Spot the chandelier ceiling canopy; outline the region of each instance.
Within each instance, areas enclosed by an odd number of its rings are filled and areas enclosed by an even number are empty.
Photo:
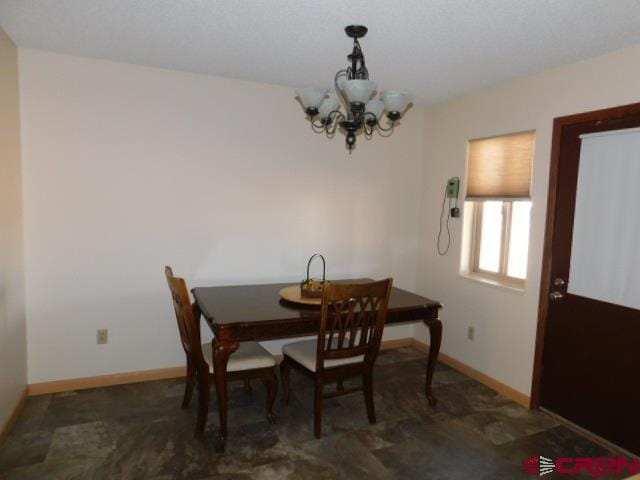
[[[310,86],[296,90],[296,94],[304,108],[313,130],[317,133],[325,133],[328,138],[332,138],[338,130],[346,134],[346,145],[350,152],[355,147],[356,135],[363,133],[368,140],[376,130],[382,136],[390,136],[395,125],[401,117],[413,99],[411,95],[397,91],[383,91],[376,97],[377,83],[370,80],[363,53],[359,41],[368,31],[367,27],[359,25],[350,25],[345,28],[346,35],[353,39],[353,51],[347,56],[348,64],[346,69],[339,70],[334,77],[334,91],[324,88]]]

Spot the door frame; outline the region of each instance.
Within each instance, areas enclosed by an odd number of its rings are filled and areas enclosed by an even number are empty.
[[[548,311],[549,295],[551,291],[551,285],[552,247],[555,234],[555,222],[557,202],[558,180],[558,175],[560,163],[560,149],[564,128],[578,124],[591,123],[596,125],[604,121],[620,119],[628,116],[640,114],[640,103],[636,103],[554,118],[549,174],[546,221],[541,275],[534,363],[530,402],[530,408],[535,409],[540,408],[540,397],[544,343]]]

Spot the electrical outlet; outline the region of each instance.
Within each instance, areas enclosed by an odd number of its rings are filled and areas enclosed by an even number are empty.
[[[468,340],[473,341],[475,336],[475,327],[471,326],[469,326],[468,329],[468,335],[467,333]]]
[[[108,342],[108,329],[98,329],[97,332],[97,344],[107,344]]]

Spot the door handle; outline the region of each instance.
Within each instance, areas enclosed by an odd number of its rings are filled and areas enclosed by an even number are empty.
[[[553,282],[554,286],[561,287],[565,285],[566,283],[566,282],[563,278],[559,277],[556,277]]]
[[[557,291],[554,291],[549,294],[550,301],[558,301],[564,297],[564,296],[561,292]]]

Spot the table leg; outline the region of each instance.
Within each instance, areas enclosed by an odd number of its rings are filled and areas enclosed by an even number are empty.
[[[235,341],[223,340],[214,337],[213,344],[213,352],[214,374],[218,404],[219,416],[219,431],[215,447],[217,452],[223,452],[225,447],[227,432],[227,364],[229,357],[239,346],[239,342]]]
[[[430,341],[426,376],[425,393],[430,406],[434,406],[437,404],[437,400],[432,392],[432,382],[440,348],[442,336],[442,322],[438,319],[432,319],[423,321],[429,329],[430,337]]]

